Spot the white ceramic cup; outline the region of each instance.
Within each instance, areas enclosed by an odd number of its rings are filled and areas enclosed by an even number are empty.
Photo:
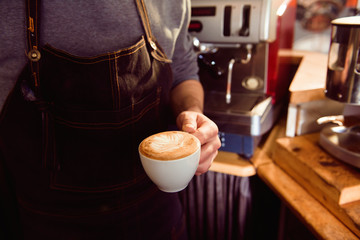
[[[182,190],[186,187],[193,177],[199,164],[201,145],[199,140],[191,134],[177,131],[169,131],[167,132],[159,133],[151,136],[143,140],[139,147],[139,153],[142,165],[147,175],[160,190],[166,192],[177,192]],[[164,137],[166,138],[171,138],[164,142],[159,143],[163,150],[162,153],[169,152],[167,155],[166,160],[155,159],[159,156],[146,156],[144,152],[141,151],[141,145],[145,143],[150,138],[159,136],[162,137],[164,133],[168,136],[179,133],[184,135],[185,134],[190,135],[194,145],[195,143],[197,148],[188,155],[179,157],[179,156],[172,158],[172,154],[171,151],[182,152],[186,152],[179,139],[172,141],[171,137]]]

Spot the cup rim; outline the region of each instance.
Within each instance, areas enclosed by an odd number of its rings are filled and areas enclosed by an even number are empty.
[[[161,160],[148,157],[144,155],[140,152],[140,150],[138,151],[140,155],[149,160],[156,162],[176,162],[184,160],[184,159],[194,155],[199,152],[201,148],[200,141],[197,139],[199,142],[198,148],[192,153],[191,154],[184,157],[172,160]],[[138,148],[139,150],[139,147]]]
[[[167,160],[153,159],[155,158],[148,157],[141,153],[140,148],[141,143],[146,139],[153,135],[148,136],[148,137],[143,139],[138,146],[138,151],[139,155],[140,155],[150,160],[161,162],[170,162],[179,161],[183,160],[183,159],[196,154],[197,152],[201,150],[201,143],[199,139],[197,137],[190,133],[184,131],[178,130],[171,130],[167,131],[163,131],[166,132],[182,132],[187,133],[193,136],[194,138],[197,142],[198,148],[192,153],[191,154],[184,157],[172,160]],[[154,135],[158,133],[153,134]]]

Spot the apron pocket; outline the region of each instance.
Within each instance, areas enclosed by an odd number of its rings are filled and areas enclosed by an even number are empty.
[[[142,168],[138,155],[137,149],[138,145],[143,138],[153,133],[162,130],[158,126],[160,99],[158,90],[144,98],[138,103],[118,111],[72,111],[61,109],[54,109],[53,113],[54,123],[54,140],[52,155],[52,161],[51,188],[56,189],[79,192],[100,192],[111,191],[126,188],[144,179],[146,176]]]

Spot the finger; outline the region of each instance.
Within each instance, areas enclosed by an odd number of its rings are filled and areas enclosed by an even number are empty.
[[[216,124],[215,124],[206,117],[204,115],[200,115],[199,117],[198,115],[198,128],[194,134],[198,139],[199,137],[200,142],[203,144],[212,140],[213,139],[218,137],[218,128]]]
[[[211,139],[212,140],[202,146],[201,151],[200,161],[197,170],[196,174],[199,175],[207,171],[210,167],[213,161],[217,155],[218,153],[218,149],[220,148],[221,144],[220,140],[217,135],[215,138]]]
[[[191,133],[193,133],[196,131],[197,127],[197,118],[196,114],[192,114],[191,112],[184,112],[180,114],[177,119],[177,124],[180,130]]]
[[[200,162],[195,174],[196,175],[198,176],[208,171],[212,164],[214,160],[218,153],[218,151],[214,151],[216,152],[212,152],[211,155],[210,155],[206,157],[207,161],[204,161]]]

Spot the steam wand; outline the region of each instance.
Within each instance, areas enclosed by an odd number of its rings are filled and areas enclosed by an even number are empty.
[[[228,65],[228,69],[227,82],[226,94],[225,99],[227,104],[230,104],[231,102],[231,91],[232,79],[233,67],[237,59],[233,58],[229,61]],[[251,54],[252,46],[251,44],[247,44],[246,46],[247,52],[246,58],[244,59],[240,59],[241,64],[245,64],[249,63],[252,57],[252,52]]]
[[[229,104],[231,103],[231,92],[232,78],[233,66],[235,62],[235,59],[233,58],[229,61],[228,68],[227,84],[226,93],[226,103]]]

